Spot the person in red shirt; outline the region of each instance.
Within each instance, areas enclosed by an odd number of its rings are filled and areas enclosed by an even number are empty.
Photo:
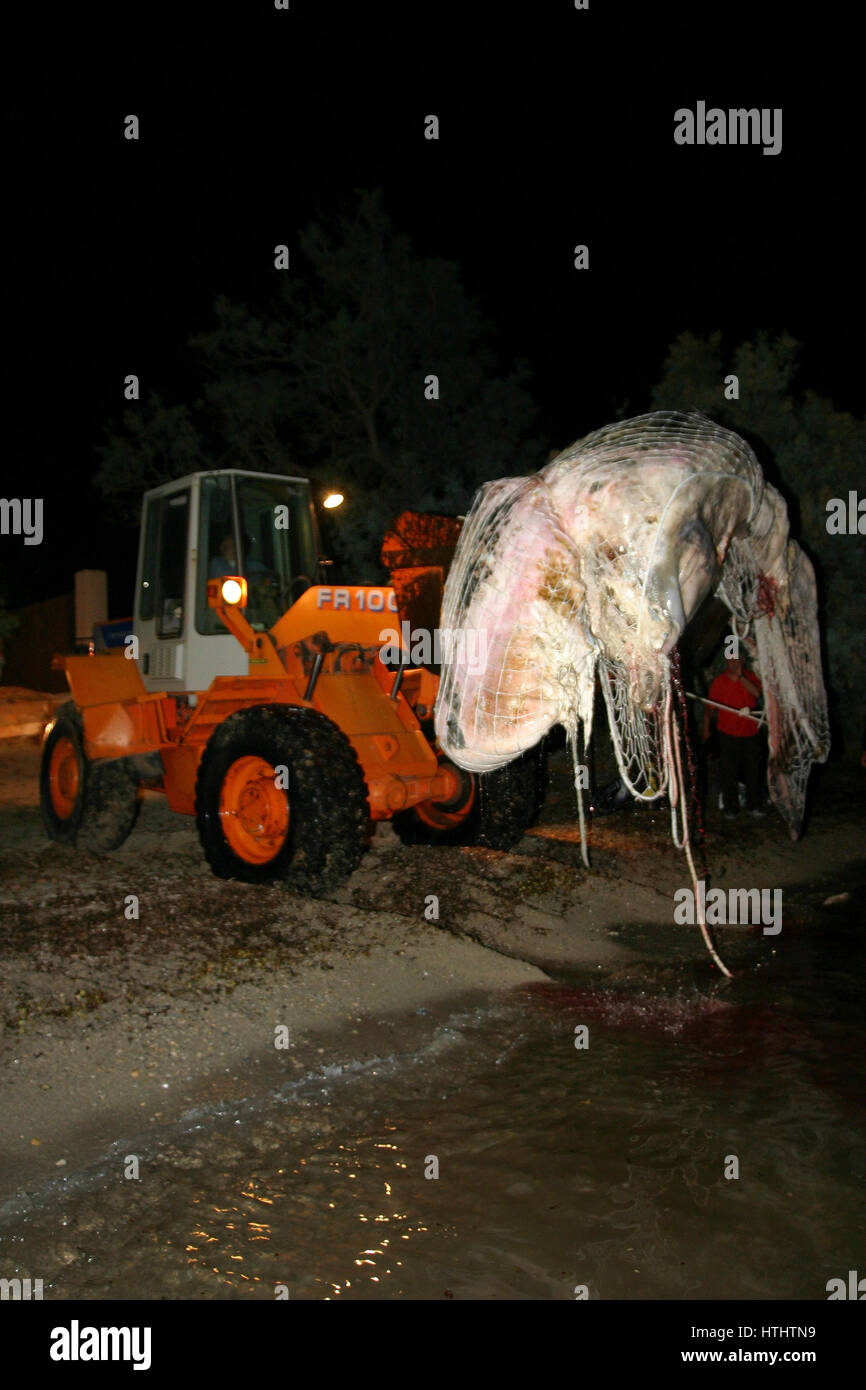
[[[746,806],[753,816],[762,816],[760,787],[761,749],[759,734],[761,725],[755,720],[745,716],[747,711],[756,709],[762,691],[761,680],[752,672],[746,671],[740,658],[727,658],[725,672],[715,678],[710,687],[708,698],[726,708],[717,710],[706,704],[702,735],[705,743],[709,737],[712,716],[717,716],[720,773],[724,814],[730,819],[739,812],[738,782],[743,782],[746,789]]]

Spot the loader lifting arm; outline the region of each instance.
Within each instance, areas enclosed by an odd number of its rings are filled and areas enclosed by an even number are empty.
[[[247,602],[247,582],[242,576],[226,576],[208,581],[207,591],[208,606],[215,611],[221,621],[248,654],[250,666],[260,668],[255,674],[281,676],[286,675],[286,668],[277,651],[271,632],[257,632],[248,621],[244,612]]]

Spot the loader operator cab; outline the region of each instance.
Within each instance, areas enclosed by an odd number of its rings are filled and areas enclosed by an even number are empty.
[[[258,632],[270,628],[306,589],[318,581],[320,540],[308,480],[235,470],[193,474],[156,488],[145,495],[140,539],[133,629],[139,643],[139,667],[146,690],[200,691],[208,688],[215,676],[247,675],[247,655],[207,603],[207,579],[235,573],[247,579],[246,619]]]

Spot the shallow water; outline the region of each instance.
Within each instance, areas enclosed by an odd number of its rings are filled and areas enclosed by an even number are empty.
[[[826,1281],[864,1266],[866,1135],[862,1081],[864,951],[853,907],[815,912],[777,942],[755,939],[750,969],[731,984],[646,966],[624,983],[584,976],[374,1028],[376,1052],[337,1042],[322,1058],[295,1043],[292,1081],[192,1111],[181,1124],[122,1139],[100,1167],[68,1175],[0,1210],[0,1264],[5,1274],[44,1278],[46,1298],[269,1298],[284,1284],[292,1298],[574,1298],[576,1285],[601,1298],[826,1298]],[[121,1159],[131,1152],[141,1157],[141,1181],[124,1180]],[[587,1026],[589,1047],[576,1049],[574,1029]],[[739,1178],[725,1176],[732,1155],[739,1159]]]

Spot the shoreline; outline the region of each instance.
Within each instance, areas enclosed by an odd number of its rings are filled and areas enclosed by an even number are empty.
[[[0,753],[0,890],[5,1028],[1,1075],[0,1204],[57,1176],[77,1174],[99,1160],[125,1134],[174,1124],[196,1106],[278,1085],[328,1059],[363,1063],[386,1035],[398,1039],[463,1006],[492,1007],[505,990],[579,976],[602,985],[636,987],[649,969],[672,986],[725,987],[694,926],[673,924],[673,893],[689,882],[682,855],[671,847],[665,815],[640,811],[595,821],[591,835],[592,873],[582,868],[565,764],[555,769],[542,821],[512,853],[401,846],[390,825],[380,825],[362,865],[344,888],[327,900],[295,898],[277,887],[261,888],[213,879],[202,857],[192,819],[173,815],[159,796],[145,799],[138,825],[123,848],[103,859],[51,844],[43,835],[36,799],[37,746],[9,740]],[[858,877],[866,819],[843,776],[834,794],[818,806],[809,834],[794,846],[779,818],[710,830],[708,847],[713,884],[723,887],[753,878],[816,904]],[[736,969],[775,947],[759,930],[728,927],[715,933],[721,957]],[[125,921],[122,905],[130,892],[139,897],[140,919]],[[276,1026],[289,1028],[289,1049],[273,1046]],[[425,901],[437,897],[439,921],[425,921]]]

